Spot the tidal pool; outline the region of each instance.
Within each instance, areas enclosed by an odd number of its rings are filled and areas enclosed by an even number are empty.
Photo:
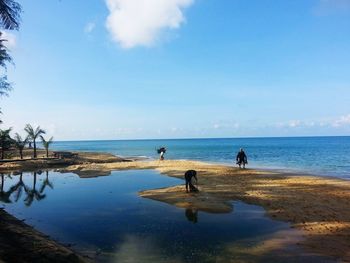
[[[180,209],[164,203],[139,197],[138,191],[173,186],[184,183],[179,179],[168,177],[152,170],[113,171],[110,176],[91,178],[83,178],[71,173],[64,174],[51,171],[47,171],[14,175],[1,175],[0,203],[8,212],[59,242],[72,245],[74,250],[99,262],[258,262],[330,262],[332,260],[306,253],[296,244],[301,237],[300,233],[291,229],[288,223],[273,220],[267,217],[263,208],[237,201],[233,202],[234,212],[223,214],[213,214],[186,209]]]

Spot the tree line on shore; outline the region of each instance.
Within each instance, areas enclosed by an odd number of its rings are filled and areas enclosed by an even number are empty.
[[[6,45],[7,41],[4,37],[5,36],[4,32],[8,31],[19,30],[21,19],[22,6],[14,0],[0,0],[0,98],[4,96],[8,96],[9,92],[12,88],[12,84],[7,79],[7,64],[13,64],[12,58]],[[27,143],[30,147],[33,142],[33,158],[37,158],[36,140],[40,137],[44,147],[46,150],[46,155],[48,158],[48,149],[53,140],[52,136],[48,141],[43,137],[44,131],[39,126],[34,129],[31,125],[27,124],[24,130],[28,135],[23,139],[17,132],[13,139],[10,135],[12,128],[4,129],[0,129],[0,137],[1,159],[5,159],[5,152],[13,148],[18,149],[21,159],[23,159],[23,151]],[[0,125],[2,122],[0,119]],[[0,109],[0,114],[2,113]]]
[[[23,137],[16,133],[13,139],[10,134],[13,128],[4,129],[0,129],[0,141],[1,155],[1,159],[5,159],[5,152],[13,149],[17,149],[19,153],[20,158],[23,159],[23,151],[27,145],[33,149],[33,158],[37,158],[37,139],[40,138],[43,146],[46,151],[46,157],[49,158],[49,148],[53,141],[53,136],[47,139],[42,135],[46,134],[45,130],[41,129],[40,126],[34,128],[31,124],[27,124],[24,129],[27,135]]]

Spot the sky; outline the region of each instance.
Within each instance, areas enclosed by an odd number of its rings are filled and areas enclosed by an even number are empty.
[[[182,138],[299,136],[350,135],[350,0],[115,0],[38,0],[34,1],[20,0],[23,10],[20,32],[6,32],[4,36],[9,40],[7,44],[16,65],[8,67],[7,75],[14,87],[9,97],[0,99],[2,128],[12,127],[15,132],[22,133],[26,123],[39,125],[57,140]]]

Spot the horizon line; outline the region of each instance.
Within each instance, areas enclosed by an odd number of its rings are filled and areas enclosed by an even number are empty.
[[[296,135],[298,136],[258,136],[236,137],[198,137],[192,138],[194,137],[182,138],[151,138],[145,139],[147,138],[141,139],[143,138],[129,139],[95,139],[73,140],[56,140],[53,142],[77,142],[82,141],[80,142],[93,141],[150,141],[159,140],[157,141],[164,140],[200,140],[221,139],[258,139],[279,138],[313,138],[339,137],[350,137],[350,135],[310,135],[300,136]]]

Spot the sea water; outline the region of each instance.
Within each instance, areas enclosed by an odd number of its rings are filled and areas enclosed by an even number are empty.
[[[59,150],[106,152],[122,156],[145,157],[153,159],[158,158],[156,149],[163,146],[167,148],[165,159],[183,159],[222,163],[231,165],[235,165],[235,158],[237,153],[240,148],[244,148],[248,157],[249,167],[254,168],[276,169],[320,175],[342,177],[340,178],[350,179],[350,136],[342,137],[296,137],[274,138],[252,138],[208,139],[182,139],[160,140],[123,140],[89,141],[57,141],[52,145],[52,149]]]

